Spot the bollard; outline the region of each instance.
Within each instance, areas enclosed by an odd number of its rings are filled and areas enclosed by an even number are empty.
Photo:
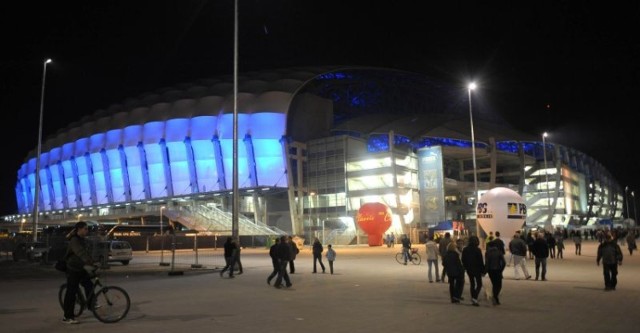
[[[161,234],[161,253],[159,266],[169,266],[169,263],[165,263],[164,260],[164,255],[163,257],[164,251],[164,241],[165,235],[163,234]]]
[[[185,273],[182,271],[178,271],[174,270],[175,266],[175,250],[176,246],[175,239],[175,235],[176,234],[172,235],[172,247],[171,249],[172,251],[171,268],[168,274],[168,275],[172,276],[177,275],[182,275]]]
[[[190,266],[193,268],[202,268],[202,264],[198,264],[198,255],[197,236],[197,232],[194,236],[194,241],[195,259],[195,263]]]

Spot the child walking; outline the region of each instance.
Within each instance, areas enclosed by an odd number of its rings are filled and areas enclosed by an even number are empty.
[[[334,272],[333,266],[333,262],[334,262],[336,257],[336,253],[333,249],[331,244],[328,244],[327,248],[328,248],[326,255],[327,260],[329,264],[330,269],[330,273],[333,274]]]

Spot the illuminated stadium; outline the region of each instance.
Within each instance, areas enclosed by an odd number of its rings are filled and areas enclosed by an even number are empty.
[[[467,89],[435,81],[421,74],[381,68],[336,66],[267,70],[241,74],[238,78],[238,166],[240,234],[268,235],[285,233],[299,235],[321,232],[335,243],[348,243],[357,231],[352,222],[362,203],[383,202],[393,210],[392,231],[414,236],[444,220],[462,221],[471,231],[475,226],[474,172]],[[115,104],[69,125],[43,141],[40,161],[39,220],[43,224],[75,219],[78,215],[98,221],[157,221],[160,214],[187,229],[230,234],[233,191],[233,77],[229,76],[176,85]],[[496,186],[508,187],[521,194],[527,205],[527,226],[540,226],[550,222],[553,226],[573,227],[596,224],[603,220],[622,220],[623,199],[621,186],[599,162],[577,150],[548,142],[543,148],[542,137],[516,131],[498,117],[474,107],[475,154],[478,195]],[[16,192],[18,214],[11,218],[33,220],[37,149],[32,150],[17,173]]]

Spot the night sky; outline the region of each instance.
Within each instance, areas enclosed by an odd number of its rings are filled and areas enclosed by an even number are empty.
[[[400,69],[420,73],[461,87],[461,99],[466,95],[466,83],[473,79],[480,85],[474,94],[483,103],[479,112],[498,113],[516,128],[538,135],[545,131],[550,133],[548,140],[578,149],[600,161],[624,187],[639,192],[636,157],[639,138],[636,118],[640,110],[640,3],[632,2],[530,1],[479,2],[475,1],[325,1],[239,0],[239,72],[301,66],[342,65],[375,66]],[[0,186],[0,215],[16,213],[15,187],[18,169],[37,144],[43,62],[47,57],[54,60],[47,68],[43,131],[44,138],[98,110],[167,86],[233,73],[234,5],[233,0],[215,1],[14,1],[3,3],[0,16],[2,50],[0,54],[0,104],[4,153]]]

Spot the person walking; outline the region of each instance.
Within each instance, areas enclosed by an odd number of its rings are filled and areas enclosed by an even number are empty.
[[[315,264],[319,263],[322,269],[322,272],[325,273],[325,267],[322,261],[323,246],[317,237],[314,240],[312,247],[313,259],[313,273],[317,273],[317,265]]]
[[[485,255],[485,267],[492,285],[492,299],[493,305],[501,305],[499,298],[502,287],[503,274],[502,274],[506,264],[504,256],[499,249],[499,244],[494,241],[488,243]]]
[[[224,245],[224,251],[225,267],[219,272],[221,278],[228,269],[229,271],[229,278],[235,278],[233,273],[235,264],[235,255],[236,245],[233,241],[233,237],[228,237]]]
[[[554,236],[549,232],[545,232],[545,238],[547,242],[548,247],[550,256],[552,259],[556,258],[556,240]]]
[[[556,250],[557,248],[556,257],[558,259],[563,259],[563,251],[565,247],[564,244],[564,238],[562,234],[558,237],[554,239],[556,239]]]
[[[280,243],[276,249],[276,254],[278,261],[278,272],[275,283],[274,282],[274,287],[279,289],[282,288],[282,282],[284,279],[285,285],[288,288],[292,286],[290,278],[287,272],[287,267],[289,263],[290,259],[291,251],[290,245],[288,244],[289,240],[288,236],[281,236]]]
[[[629,230],[627,235],[626,238],[627,246],[630,256],[631,256],[633,252],[637,247],[636,242],[636,238],[635,231],[633,230]]]
[[[328,244],[327,247],[328,249],[326,255],[327,260],[329,264],[330,270],[330,274],[334,275],[334,266],[333,264],[336,258],[336,253],[331,244]]]
[[[410,261],[411,242],[406,234],[403,234],[401,241],[402,245],[402,249],[404,261],[404,265],[407,265],[407,262]]]
[[[535,267],[536,275],[535,280],[539,280],[540,276],[542,281],[546,281],[547,265],[547,259],[549,256],[549,247],[545,238],[545,232],[539,232],[533,245],[533,250],[535,259]],[[540,268],[542,269],[540,272]]]
[[[269,251],[269,255],[272,261],[273,270],[270,274],[267,279],[267,282],[270,286],[272,278],[276,277],[279,271],[279,260],[277,254],[277,250],[280,243],[280,238],[276,238],[275,243],[271,246]]]
[[[533,245],[535,241],[535,237],[532,230],[529,230],[526,237],[527,248],[529,256],[529,259],[534,259],[533,249]]]
[[[77,295],[80,285],[84,288],[85,294],[89,299],[93,294],[93,284],[88,273],[85,269],[85,265],[92,265],[93,261],[87,249],[87,245],[85,239],[89,231],[87,223],[82,221],[76,223],[73,229],[66,237],[68,241],[68,246],[64,258],[67,267],[66,274],[67,286],[63,304],[64,314],[62,322],[66,324],[77,324],[80,322],[75,318],[74,311]]]
[[[581,232],[580,230],[576,230],[572,238],[575,246],[575,255],[581,255],[581,251],[582,237]]]
[[[520,236],[520,231],[516,231],[512,239],[509,243],[509,251],[513,257],[514,267],[514,277],[516,280],[520,280],[519,273],[519,268],[522,270],[523,274],[526,279],[532,278],[527,269],[526,264],[526,258],[527,246],[524,240]]]
[[[623,255],[620,247],[611,235],[607,234],[604,241],[598,246],[597,253],[597,258],[596,262],[599,267],[601,259],[602,261],[603,273],[604,277],[605,291],[611,291],[616,290],[618,270],[618,266],[622,265]]]
[[[469,279],[470,285],[471,301],[473,306],[479,306],[478,296],[482,287],[482,276],[485,272],[485,268],[483,256],[479,246],[479,238],[476,236],[471,236],[468,241],[468,245],[463,249],[461,258],[463,267],[466,272]]]
[[[462,295],[464,287],[464,270],[456,244],[451,241],[447,247],[447,250],[443,259],[443,266],[445,267],[449,281],[449,290],[450,298],[452,303],[460,303],[460,301],[464,299]]]
[[[426,256],[428,268],[428,278],[430,283],[434,282],[433,281],[432,268],[436,267],[435,268],[435,274],[436,282],[440,282],[440,279],[438,263],[438,246],[434,240],[433,236],[429,236],[428,240],[425,246],[426,248]]]
[[[444,283],[445,281],[446,271],[446,267],[444,264],[444,258],[446,254],[448,247],[448,245],[452,242],[451,238],[451,234],[448,232],[446,232],[443,238],[440,238],[438,247],[440,256],[441,256],[442,260],[443,270],[441,274],[440,281]]]
[[[496,246],[500,251],[502,255],[504,255],[506,254],[505,245],[504,241],[499,237],[501,237],[501,233],[499,231],[495,231],[495,236],[493,240],[494,241]]]
[[[295,267],[294,262],[298,253],[299,253],[299,249],[293,239],[292,236],[288,236],[291,250],[291,259],[289,262],[289,271],[290,275],[295,273]]]

